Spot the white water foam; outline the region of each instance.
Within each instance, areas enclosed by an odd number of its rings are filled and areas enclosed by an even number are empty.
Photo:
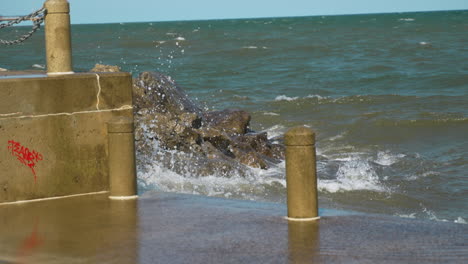
[[[396,163],[406,156],[407,155],[401,154],[392,154],[388,151],[379,151],[377,154],[377,158],[373,161],[376,163],[383,166],[390,166]]]
[[[318,186],[319,190],[332,193],[348,191],[367,190],[381,192],[389,191],[379,179],[377,174],[368,160],[359,158],[351,155],[350,157],[341,159],[342,163],[340,164],[336,175],[336,179],[318,179]]]
[[[33,64],[32,67],[34,68],[41,69],[45,69],[45,65],[35,64]]]
[[[416,20],[413,18],[400,18],[399,21],[411,22]]]
[[[468,224],[468,222],[464,219],[461,217],[459,217],[455,220],[454,221],[455,223],[462,224]]]
[[[275,125],[271,127],[261,131],[259,132],[267,132],[268,138],[268,139],[272,139],[273,138],[278,137],[284,134],[286,130],[286,127],[282,125]]]
[[[275,101],[294,101],[300,99],[307,99],[314,98],[319,100],[328,99],[328,97],[324,97],[319,95],[308,95],[302,98],[297,96],[295,97],[290,97],[286,95],[280,95],[275,98]]]
[[[334,141],[344,138],[347,133],[348,132],[343,132],[335,136],[333,136],[327,139],[327,140],[332,141]]]
[[[289,97],[285,95],[280,95],[276,97],[275,100],[276,101],[293,101],[299,99],[299,97]]]
[[[280,114],[272,112],[264,112],[263,115],[270,116],[280,116]]]
[[[422,212],[418,213],[404,214],[396,214],[394,215],[400,217],[405,218],[409,218],[414,219],[419,218],[426,219],[434,221],[443,222],[450,222],[450,220],[439,218],[433,211],[426,209],[428,208],[422,207]],[[468,224],[468,222],[464,219],[461,217],[456,218],[458,219],[453,220],[454,223],[461,224]]]
[[[238,175],[229,178],[222,175],[212,175],[201,177],[194,177],[190,175],[182,175],[174,172],[155,163],[148,167],[143,171],[139,171],[138,178],[138,184],[145,189],[155,189],[168,192],[175,192],[200,195],[221,197],[228,198],[237,198],[251,200],[265,200],[270,194],[272,187],[278,189],[278,193],[285,193],[286,183],[285,179],[277,177],[284,172],[284,161],[276,166],[267,170],[257,169],[250,169],[245,178]]]
[[[329,98],[328,97],[324,97],[319,95],[309,95],[305,97],[308,98],[315,98],[320,100],[325,99]]]
[[[410,214],[396,214],[395,216],[401,217],[404,218],[408,218],[415,219],[416,217],[416,213],[412,213]]]

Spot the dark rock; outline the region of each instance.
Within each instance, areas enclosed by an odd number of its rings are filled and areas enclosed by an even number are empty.
[[[173,81],[171,77],[155,72],[144,72],[139,75],[139,78],[134,81],[135,99],[134,103],[137,111],[142,108],[151,108],[154,112],[163,113],[169,113],[173,115],[178,115],[189,112],[190,113],[195,113],[201,118],[201,109],[193,103],[185,92]]]
[[[241,110],[233,109],[226,109],[219,111],[215,111],[204,113],[204,121],[206,124],[206,126],[221,130],[231,135],[246,134],[251,118],[250,114],[245,111]]]
[[[283,145],[277,144],[273,144],[269,139],[268,141],[267,132],[261,133],[250,133],[236,137],[236,141],[241,142],[247,144],[255,150],[256,152],[273,159],[284,159],[285,155],[285,149]]]
[[[152,72],[143,72],[134,82],[135,137],[138,161],[140,165],[147,163],[155,162],[182,175],[189,174],[193,176],[222,175],[229,177],[235,175],[244,175],[248,166],[258,168],[267,169],[271,164],[278,163],[284,158],[284,146],[277,144],[273,144],[268,138],[266,133],[256,133],[249,131],[250,114],[242,110],[228,109],[220,111],[204,112],[197,106],[171,78],[160,73]]]

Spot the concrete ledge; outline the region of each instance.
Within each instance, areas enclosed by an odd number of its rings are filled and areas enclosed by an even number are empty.
[[[54,113],[68,113],[119,108],[124,105],[132,105],[131,75],[128,73],[82,73],[50,77],[43,77],[21,78],[21,76],[14,76],[18,78],[8,78],[4,79],[0,78],[0,117],[4,117],[51,114]]]
[[[0,78],[0,171],[0,203],[41,198],[109,190],[107,140],[107,121],[118,116],[125,116],[133,119],[131,77],[129,73],[84,73],[52,77],[40,77],[22,78],[18,76],[11,78]]]
[[[283,218],[287,212],[285,205],[279,204],[230,200],[197,196],[155,192],[143,196],[139,200],[119,201],[108,200],[107,195],[86,196],[36,203],[0,206],[0,263],[90,263],[383,263],[465,263],[468,258],[468,225],[406,219],[376,215],[353,214],[321,209],[321,219],[317,222],[289,222]]]

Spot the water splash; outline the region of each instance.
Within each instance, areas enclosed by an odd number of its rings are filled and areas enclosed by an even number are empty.
[[[332,193],[348,191],[367,190],[381,192],[386,192],[388,190],[379,179],[378,175],[368,160],[364,160],[360,158],[351,156],[344,159],[340,159],[334,160],[341,162],[336,173],[336,178],[332,179],[318,179],[318,186],[319,190]],[[322,165],[322,170],[326,165]]]

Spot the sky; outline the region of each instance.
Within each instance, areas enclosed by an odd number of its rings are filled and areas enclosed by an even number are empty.
[[[350,14],[403,12],[447,10],[468,10],[468,0],[168,0],[164,1],[150,0],[69,0],[71,7],[71,24],[130,22],[193,20],[236,18],[276,17]],[[44,0],[0,0],[0,15],[22,15],[30,13],[42,6]]]

